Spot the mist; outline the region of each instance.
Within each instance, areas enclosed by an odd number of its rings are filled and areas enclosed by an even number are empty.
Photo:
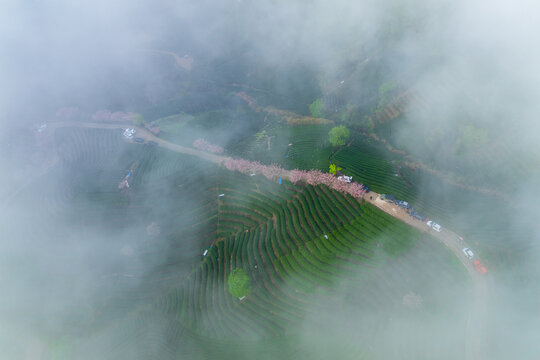
[[[388,359],[405,357],[458,359],[471,356],[471,346],[477,359],[536,359],[540,334],[539,285],[540,227],[537,220],[540,176],[539,113],[540,50],[535,46],[540,27],[535,16],[540,9],[536,2],[415,1],[405,4],[393,0],[369,1],[165,1],[17,2],[8,0],[0,3],[0,174],[0,287],[0,348],[5,359],[109,358],[122,359],[175,358],[345,358]],[[373,138],[390,149],[387,161],[398,151],[415,172],[420,190],[417,195],[419,209],[434,200],[453,211],[436,213],[452,230],[465,236],[489,270],[481,290],[475,289],[465,270],[444,263],[452,254],[443,252],[425,235],[414,234],[415,243],[396,264],[380,249],[385,269],[337,278],[331,292],[313,291],[313,304],[305,305],[305,314],[272,342],[254,330],[252,337],[216,339],[180,318],[181,306],[152,316],[158,305],[179,294],[178,283],[194,280],[204,250],[231,235],[233,230],[219,227],[220,211],[228,206],[228,194],[246,190],[221,164],[162,148],[125,142],[121,130],[61,126],[54,123],[92,123],[100,113],[137,114],[161,126],[163,140],[188,148],[201,137],[225,149],[225,155],[272,163],[274,158],[259,159],[249,142],[258,135],[270,146],[287,148],[302,128],[293,126],[272,141],[273,121],[285,129],[285,116],[312,117],[310,106],[319,98],[325,103],[323,118],[365,134],[365,123],[374,124]],[[408,90],[412,94],[402,117],[378,123],[375,115]],[[258,191],[271,199],[278,192],[270,182],[254,177]],[[364,291],[372,289],[389,302],[375,306]],[[118,183],[130,172],[132,192],[119,192]],[[385,288],[386,278],[404,285]],[[442,265],[424,264],[425,259],[438,259]],[[471,325],[479,338],[466,338]],[[201,322],[213,322],[212,313],[203,315]],[[384,337],[371,336],[373,328]],[[286,163],[281,152],[275,158]],[[401,261],[416,265],[400,267]],[[238,322],[250,323],[248,315]]]

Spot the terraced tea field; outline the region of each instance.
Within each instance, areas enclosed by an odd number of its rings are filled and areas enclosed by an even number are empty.
[[[188,155],[181,155],[156,147],[126,143],[117,131],[66,128],[56,133],[61,162],[56,172],[65,182],[53,191],[45,191],[36,201],[36,209],[45,209],[54,204],[54,213],[43,212],[41,224],[49,223],[52,216],[58,223],[69,221],[73,232],[85,241],[97,241],[98,233],[104,246],[98,250],[106,265],[94,270],[101,281],[96,290],[102,294],[99,304],[89,304],[89,313],[82,315],[90,325],[84,337],[73,341],[69,351],[89,354],[99,349],[99,358],[113,359],[120,354],[129,354],[135,343],[143,344],[143,358],[173,359],[209,344],[215,349],[224,348],[249,349],[230,352],[232,358],[242,358],[265,344],[284,344],[284,352],[294,353],[301,345],[292,343],[304,330],[328,318],[340,318],[342,309],[349,309],[361,336],[355,340],[355,352],[350,356],[390,358],[405,351],[405,358],[418,358],[417,346],[407,344],[422,342],[411,333],[408,341],[394,346],[391,353],[367,348],[385,335],[391,325],[390,318],[381,317],[377,326],[364,315],[382,313],[419,320],[396,331],[407,333],[440,308],[455,314],[454,325],[461,329],[465,320],[457,311],[459,304],[448,304],[443,295],[433,293],[434,287],[469,291],[465,273],[449,252],[419,232],[368,204],[321,186],[295,186],[286,181],[281,185],[260,176],[242,175]],[[227,286],[227,276],[235,268],[244,269],[252,282],[252,292],[241,300],[230,295]],[[464,335],[459,333],[450,339],[433,337],[433,343],[458,349]],[[404,297],[411,293],[423,300],[417,309],[404,304]],[[129,192],[120,192],[116,185],[131,170]],[[160,230],[153,234],[147,231],[153,222]],[[433,346],[421,351],[434,355],[438,350]]]
[[[230,146],[227,150],[233,155],[247,159],[260,161],[266,164],[270,164],[275,163],[286,169],[303,169],[305,170],[316,169],[327,172],[329,162],[328,158],[332,151],[332,148],[328,141],[328,132],[332,126],[322,125],[312,125],[290,126],[280,124],[276,119],[268,120],[268,123],[264,129],[264,136],[259,139],[253,136],[247,138],[237,144]]]

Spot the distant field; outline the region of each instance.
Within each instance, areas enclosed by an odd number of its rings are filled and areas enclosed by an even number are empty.
[[[328,171],[329,161],[329,157],[332,151],[332,147],[328,141],[328,133],[332,126],[324,125],[312,125],[290,126],[278,123],[277,120],[271,121],[270,119],[267,126],[263,128],[264,134],[260,136],[260,139],[253,135],[236,144],[230,146],[227,150],[232,154],[237,156],[260,161],[267,164],[275,163],[287,169],[318,169],[324,171]]]

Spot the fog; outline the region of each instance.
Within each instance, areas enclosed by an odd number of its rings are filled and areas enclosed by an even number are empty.
[[[149,121],[185,112],[182,145],[190,146],[190,138],[205,137],[227,149],[264,128],[269,115],[258,111],[236,111],[246,105],[234,94],[248,88],[261,106],[272,106],[303,115],[310,115],[309,105],[318,98],[335,99],[327,116],[337,123],[339,114],[365,113],[375,112],[382,82],[393,84],[393,96],[410,88],[416,93],[402,122],[392,125],[388,142],[430,171],[421,174],[424,188],[439,188],[441,198],[454,196],[448,184],[484,190],[484,196],[469,196],[449,220],[455,231],[467,233],[490,271],[481,290],[462,280],[428,281],[426,293],[441,307],[414,318],[389,306],[383,315],[363,307],[362,288],[352,290],[348,281],[338,281],[336,297],[319,304],[320,318],[308,317],[287,333],[283,352],[271,343],[232,343],[228,354],[216,352],[227,347],[218,341],[203,348],[190,336],[172,347],[185,358],[246,358],[251,356],[321,358],[398,358],[401,348],[428,359],[435,353],[450,359],[474,355],[476,359],[536,359],[540,334],[539,240],[540,126],[537,117],[540,110],[540,49],[536,45],[540,27],[537,18],[540,8],[536,2],[423,1],[289,1],[90,1],[74,3],[62,0],[23,2],[8,0],[0,3],[0,229],[0,351],[5,359],[107,358],[124,359],[168,358],[160,346],[175,338],[169,333],[176,315],[168,313],[143,322],[154,301],[190,272],[215,234],[202,223],[190,227],[188,212],[205,211],[209,218],[216,216],[218,203],[182,187],[181,176],[202,160],[171,160],[172,153],[156,152],[151,176],[137,181],[140,187],[135,195],[116,197],[118,214],[87,194],[96,189],[118,195],[117,184],[127,170],[143,166],[116,132],[91,128],[95,137],[85,141],[83,131],[70,135],[50,126],[41,136],[36,131],[41,124],[61,121],[88,122],[97,111],[141,113]],[[208,131],[194,124],[193,115],[202,112],[227,118],[227,126]],[[220,170],[210,163],[198,185],[211,193]],[[73,353],[56,358],[50,344],[70,343]],[[123,330],[146,325],[145,331],[125,340]],[[411,258],[431,257],[422,245],[411,250]],[[181,228],[184,239],[175,249],[168,241]],[[370,327],[378,327],[387,337],[370,340]],[[421,275],[418,269],[402,275],[404,281]],[[151,223],[160,225],[162,234],[152,236]],[[73,109],[73,115],[62,117],[58,109]],[[64,149],[88,141],[72,154]],[[114,226],[115,215],[130,225]],[[370,285],[386,275],[375,274]],[[130,295],[135,301],[120,306]],[[427,189],[419,198],[432,196]],[[486,205],[495,198],[497,206]]]

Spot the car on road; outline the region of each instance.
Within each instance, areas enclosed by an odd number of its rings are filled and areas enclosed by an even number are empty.
[[[431,220],[430,220],[426,222],[427,226],[433,229],[438,232],[442,231],[441,230],[441,226],[435,222]]]
[[[487,270],[479,260],[475,260],[474,263],[475,267],[479,273],[483,274],[487,273]]]
[[[127,128],[123,133],[124,136],[129,139],[133,137],[133,136],[136,132],[136,130],[132,128]]]
[[[425,221],[428,219],[425,216],[413,210],[412,209],[410,213],[411,217],[412,217],[417,219],[421,221]]]
[[[472,259],[474,257],[474,253],[468,248],[463,248],[462,251],[465,255],[466,256],[468,257],[466,258]]]
[[[343,182],[350,183],[352,182],[353,177],[351,176],[338,176],[338,180]]]
[[[152,146],[157,146],[158,144],[158,143],[152,140],[150,140],[149,139],[148,144]]]
[[[387,194],[381,194],[380,196],[381,200],[391,203],[394,203],[396,200],[396,198],[391,195]]]
[[[367,193],[371,192],[370,191],[370,188],[364,184],[362,184],[362,189]]]
[[[133,140],[138,143],[144,143],[144,139],[139,137],[135,138]]]
[[[409,203],[405,201],[399,200],[398,200],[394,203],[397,205],[405,209],[409,209],[410,207]]]

